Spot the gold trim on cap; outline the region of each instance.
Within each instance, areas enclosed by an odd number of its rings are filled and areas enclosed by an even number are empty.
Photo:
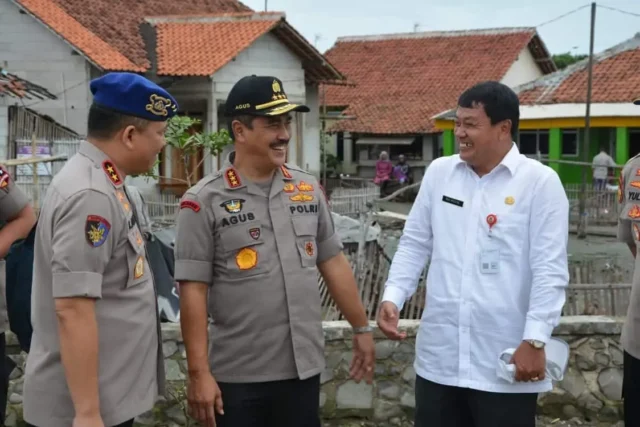
[[[285,104],[289,102],[288,99],[284,98],[286,99],[281,99],[276,101],[272,101],[267,103],[256,105],[256,110],[266,109],[267,108],[282,104]]]
[[[284,114],[300,106],[299,104],[289,104],[274,109],[266,113],[266,115],[270,116],[281,115],[279,114]]]

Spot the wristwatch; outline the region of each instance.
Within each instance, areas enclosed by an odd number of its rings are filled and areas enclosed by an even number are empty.
[[[373,331],[373,328],[369,325],[365,325],[367,326],[355,327],[352,329],[353,333],[354,334],[358,334],[369,333]]]
[[[532,346],[537,349],[541,349],[545,347],[545,343],[541,341],[530,339],[526,340],[524,340]]]

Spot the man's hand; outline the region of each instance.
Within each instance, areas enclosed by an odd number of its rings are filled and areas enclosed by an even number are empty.
[[[375,361],[375,345],[372,333],[363,333],[361,334],[354,334],[353,339],[353,357],[350,368],[350,375],[358,384],[363,377],[364,377],[367,383],[371,384],[373,380],[374,367]]]
[[[209,371],[205,372],[194,373],[189,375],[189,382],[187,388],[187,398],[189,406],[189,414],[205,427],[215,427],[216,423],[214,409],[219,415],[224,415],[221,392],[217,383]]]
[[[396,305],[389,301],[384,301],[381,306],[378,315],[377,323],[379,327],[388,339],[395,340],[401,340],[406,337],[406,333],[402,332],[403,333],[398,332],[399,311]]]
[[[523,341],[516,350],[513,355],[510,362],[516,366],[515,381],[540,381],[545,378],[546,356],[544,348],[540,349],[537,349],[527,342]]]
[[[72,426],[75,427],[105,427],[100,415],[101,414],[97,414],[92,416],[77,416],[74,418]]]

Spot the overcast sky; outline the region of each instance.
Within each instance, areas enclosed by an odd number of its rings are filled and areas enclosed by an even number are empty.
[[[330,48],[339,36],[383,34],[415,31],[413,26],[418,25],[418,31],[460,30],[478,28],[524,26],[538,26],[539,33],[551,53],[588,53],[589,43],[590,2],[581,0],[362,0],[267,0],[268,10],[285,12],[289,22],[323,53]],[[599,52],[633,36],[640,31],[640,0],[609,0],[597,2],[594,52]],[[264,11],[265,0],[240,0],[255,11]],[[543,24],[582,6],[586,6],[579,11],[550,23]],[[611,7],[635,14],[631,15],[604,8]]]

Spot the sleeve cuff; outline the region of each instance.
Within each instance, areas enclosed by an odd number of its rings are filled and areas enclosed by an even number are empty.
[[[93,272],[67,272],[63,273],[53,273],[53,298],[59,298],[80,297],[101,298],[101,294],[103,277],[101,274]]]
[[[202,283],[211,284],[212,282],[213,267],[211,263],[206,261],[188,260],[175,260],[175,267],[174,280],[179,281],[202,282]]]
[[[523,340],[535,340],[547,343],[550,338],[554,328],[553,326],[545,322],[533,320],[526,320],[525,328],[523,336]]]
[[[332,258],[338,254],[342,251],[343,247],[340,237],[336,232],[331,237],[321,242],[317,243],[318,250],[318,254],[316,259],[316,263],[320,263],[327,260]]]
[[[382,302],[389,301],[393,303],[397,306],[399,311],[402,311],[406,298],[405,293],[403,289],[393,286],[386,286],[383,295]]]

